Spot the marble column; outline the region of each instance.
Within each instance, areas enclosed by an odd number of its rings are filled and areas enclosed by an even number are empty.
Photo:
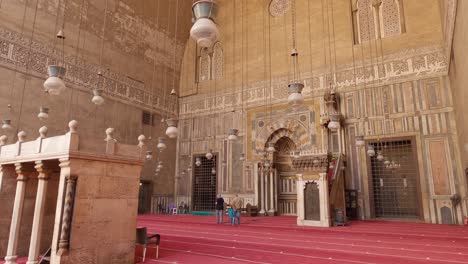
[[[35,264],[39,263],[39,254],[43,221],[46,202],[48,180],[50,175],[50,171],[47,171],[42,161],[36,161],[36,165],[35,167],[38,173],[38,185],[34,213],[33,223],[32,227],[30,244],[29,251],[28,260],[25,264]]]
[[[261,203],[260,204],[261,207],[259,213],[261,215],[265,214],[265,202],[264,191],[265,193],[264,186],[264,169],[262,168],[261,167],[259,171],[260,181],[260,186],[259,191]]]
[[[269,186],[270,206],[268,211],[268,215],[273,216],[275,215],[274,196],[275,198],[274,191],[274,171],[275,170],[271,169],[268,176],[269,178]]]
[[[17,184],[11,223],[10,230],[8,245],[5,260],[5,264],[16,264],[18,242],[21,224],[22,213],[23,209],[25,195],[26,185],[28,178],[25,174],[24,167],[21,163],[16,163],[15,168],[17,175]]]

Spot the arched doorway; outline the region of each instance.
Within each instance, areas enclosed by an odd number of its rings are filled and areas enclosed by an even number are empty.
[[[278,215],[296,215],[297,200],[296,189],[296,172],[292,165],[292,158],[291,153],[296,151],[296,145],[292,139],[286,136],[283,136],[276,141],[275,147],[276,151],[274,154],[273,159],[274,167],[278,176],[277,190],[278,205],[277,210]]]

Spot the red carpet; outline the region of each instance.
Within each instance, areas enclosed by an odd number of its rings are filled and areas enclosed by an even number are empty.
[[[468,227],[402,222],[370,221],[356,221],[345,227],[323,228],[307,228],[295,226],[296,217],[243,217],[241,227],[229,225],[231,224],[215,225],[215,216],[169,215],[140,215],[138,219],[138,225],[148,227],[150,233],[161,233],[160,259],[154,259],[155,249],[148,249],[146,263],[209,264],[258,263],[304,264],[309,263],[375,263],[380,264],[415,263],[468,263]],[[141,248],[136,249],[136,259],[141,263]],[[24,257],[17,263],[22,264],[27,261]]]
[[[279,263],[377,263],[381,264],[410,263],[468,263],[468,228],[461,226],[436,225],[416,223],[375,221],[356,221],[345,227],[323,228],[305,228],[296,226],[296,217],[242,217],[240,227],[228,225],[216,225],[214,216],[168,215],[141,215],[138,222],[139,226],[147,226],[150,233],[161,233],[160,259],[154,259],[155,250],[148,250],[146,263]],[[137,249],[137,260],[141,260],[141,249]]]

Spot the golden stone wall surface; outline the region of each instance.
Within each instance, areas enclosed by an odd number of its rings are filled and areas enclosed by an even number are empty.
[[[456,104],[465,97],[456,98],[452,92],[453,78],[449,78],[451,38],[450,32],[454,21],[450,14],[456,1],[429,1],[407,0],[398,1],[404,12],[404,28],[402,34],[355,44],[352,14],[354,1],[314,1],[296,0],[297,26],[297,47],[299,54],[301,80],[305,86],[303,93],[306,99],[305,107],[317,106],[316,116],[324,112],[323,95],[326,89],[333,87],[341,97],[341,113],[344,118],[343,129],[340,135],[345,142],[341,151],[347,155],[347,188],[358,189],[360,213],[363,218],[372,218],[370,184],[371,180],[367,170],[368,162],[365,150],[355,147],[355,135],[362,135],[368,140],[406,138],[414,138],[419,174],[420,218],[426,222],[441,223],[441,209],[449,205],[451,195],[456,194],[467,197],[467,185],[460,159],[461,145],[457,136],[457,128],[464,125]],[[180,107],[179,112],[183,131],[187,131],[187,136],[179,137],[178,156],[185,163],[179,163],[178,172],[189,166],[191,153],[203,154],[210,149],[223,154],[222,158],[227,160],[240,154],[224,143],[228,127],[239,129],[244,153],[253,153],[260,146],[254,143],[262,133],[255,116],[268,115],[278,109],[287,109],[287,85],[291,77],[290,54],[292,46],[291,6],[286,10],[274,10],[274,15],[270,15],[269,8],[270,1],[255,0],[251,1],[219,1],[219,15],[216,21],[221,31],[220,45],[223,49],[223,77],[210,80],[196,78],[201,55],[213,51],[209,50],[198,50],[191,40],[187,43],[182,66]],[[248,159],[240,169],[232,166],[217,176],[220,183],[255,173],[254,166],[259,159],[258,155],[247,155]],[[256,191],[245,187],[250,183],[243,181],[241,193],[255,203],[258,199]],[[440,195],[433,184],[443,178],[448,194]],[[456,208],[458,222],[468,211],[467,202]],[[275,121],[279,119],[292,120],[295,114],[285,111],[279,116],[275,116]],[[235,192],[236,186],[225,189],[221,184],[217,187],[228,196]],[[313,138],[314,130],[307,127],[304,145]],[[433,161],[429,154],[436,151],[445,157]],[[190,197],[190,188],[183,188],[185,197]],[[190,182],[190,175],[184,175],[184,182]],[[219,66],[211,64],[213,72]]]

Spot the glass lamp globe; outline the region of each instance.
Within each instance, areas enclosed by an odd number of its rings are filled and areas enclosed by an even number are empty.
[[[158,143],[156,147],[160,152],[161,152],[166,149],[165,139],[163,137],[159,137],[158,139]]]
[[[388,160],[385,160],[384,163],[384,165],[388,166],[389,165],[392,163]]]
[[[206,153],[205,157],[209,160],[210,160],[214,157],[213,156],[211,149],[208,153]]]
[[[166,130],[166,135],[170,138],[172,139],[177,137],[178,133],[177,124],[177,120],[173,119],[167,119],[166,122],[168,126],[168,128]]]
[[[356,136],[356,146],[360,147],[365,145],[364,137],[362,136]]]
[[[104,99],[101,95],[101,91],[99,90],[93,90],[93,96],[92,101],[95,105],[99,106],[103,104],[104,104],[105,99],[104,101]]]
[[[216,174],[216,170],[214,166],[211,171],[211,174],[215,175]]]
[[[196,158],[195,164],[197,167],[201,165],[202,163],[200,158]]]
[[[40,111],[39,112],[38,117],[40,120],[44,120],[48,118],[50,116],[48,115],[49,109],[44,107],[40,107]]]
[[[157,169],[159,169],[159,170],[163,168],[163,165],[162,164],[158,164]]]
[[[153,158],[152,151],[147,151],[146,154],[146,158],[147,160],[151,160]]]
[[[244,161],[245,159],[245,154],[243,153],[241,153],[239,159],[240,161]]]
[[[8,131],[12,130],[14,128],[11,125],[11,120],[7,119],[5,119],[4,121],[3,119],[2,128],[3,130]]]
[[[332,131],[338,131],[336,130],[340,129],[340,123],[337,121],[331,120],[333,121],[330,121],[328,125],[328,129],[330,129]]]
[[[382,161],[384,160],[384,157],[381,151],[378,151],[377,160]]]
[[[178,131],[177,127],[168,127],[166,130],[166,134],[169,138],[173,138],[172,139],[177,137]]]
[[[268,142],[268,146],[266,150],[267,152],[272,153],[276,151],[275,147],[275,143],[270,142],[269,144]]]
[[[51,95],[58,95],[66,88],[65,84],[62,79],[56,76],[50,76],[44,83],[43,85],[46,91],[47,92]]]
[[[374,157],[376,153],[375,152],[374,146],[370,145],[368,146],[367,155],[370,157]]]
[[[193,25],[190,31],[190,35],[197,43],[200,47],[207,48],[211,47],[218,39],[219,35],[219,31],[215,23],[211,19],[207,18],[199,18]]]
[[[288,97],[288,104],[292,105],[294,108],[294,106],[298,106],[304,103],[304,98],[302,94],[300,93],[291,93]]]
[[[237,135],[238,131],[237,129],[231,128],[230,128],[228,132],[228,136],[229,134],[228,139],[230,141],[234,141],[238,139]]]

